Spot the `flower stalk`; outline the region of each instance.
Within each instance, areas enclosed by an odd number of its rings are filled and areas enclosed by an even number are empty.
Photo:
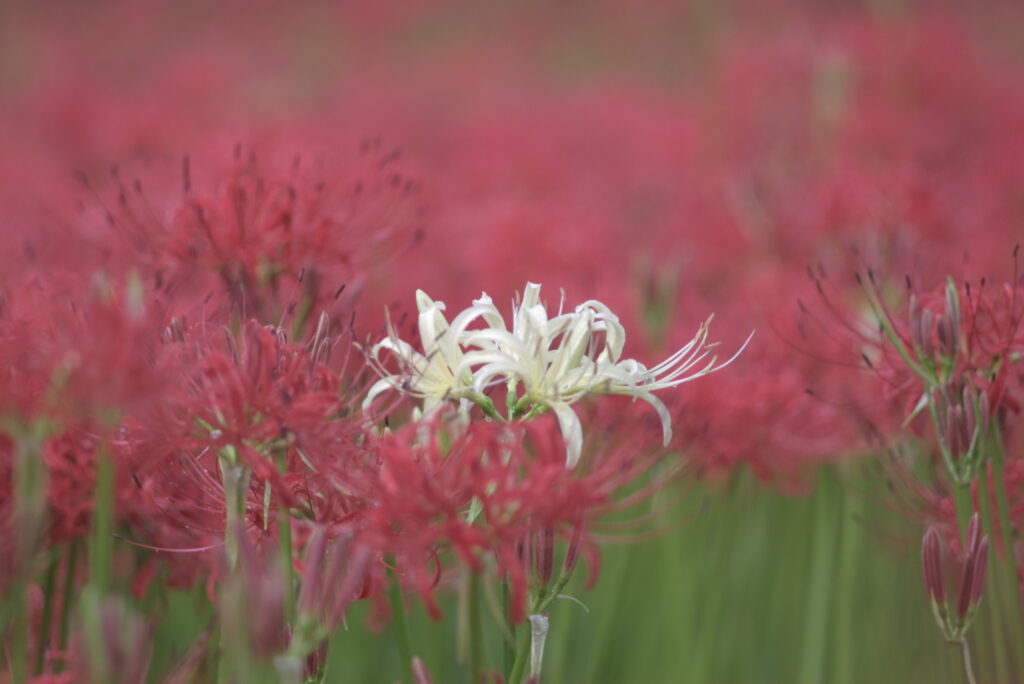
[[[393,624],[399,652],[403,675],[403,682],[410,684],[414,681],[412,666],[413,657],[413,651],[411,634],[405,612],[405,608],[397,570],[394,568],[389,571],[390,576],[389,598],[391,606]]]

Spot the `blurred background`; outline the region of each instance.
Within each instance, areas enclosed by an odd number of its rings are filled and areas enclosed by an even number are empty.
[[[348,178],[381,173],[399,192],[382,203],[407,217],[407,248],[378,256],[351,290],[360,331],[376,330],[386,306],[410,311],[416,287],[460,310],[484,290],[503,306],[526,281],[543,282],[550,301],[601,299],[621,315],[630,334],[625,355],[654,360],[683,344],[713,311],[713,334],[731,354],[756,327],[755,341],[731,369],[672,398],[679,449],[692,467],[673,514],[654,525],[657,534],[610,539],[596,589],[577,586],[552,609],[546,682],[959,682],[959,651],[941,641],[921,584],[918,556],[922,523],[950,519],[946,491],[909,491],[886,467],[894,451],[913,452],[916,443],[895,437],[903,415],[834,335],[838,322],[815,281],[858,318],[855,270],[870,268],[895,287],[940,288],[947,273],[958,279],[1014,278],[1011,251],[1024,234],[1024,10],[1015,2],[804,1],[796,0],[591,1],[169,2],[139,1],[0,4],[0,203],[11,227],[40,220],[72,222],[116,198],[116,177],[138,179],[156,216],[180,196],[186,158],[189,183],[213,187],[240,154],[285,166],[297,160]],[[340,681],[392,681],[400,675],[391,639],[353,628],[331,643],[329,672]],[[459,681],[451,619],[435,625],[416,607],[412,629],[437,682]],[[159,627],[154,677],[184,649],[205,619],[184,593]],[[5,239],[0,268],[16,269],[24,251]]]

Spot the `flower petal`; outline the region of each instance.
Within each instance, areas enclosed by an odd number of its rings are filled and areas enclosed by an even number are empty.
[[[560,402],[548,402],[547,405],[553,410],[556,415],[563,438],[566,444],[566,468],[574,468],[580,459],[582,448],[582,427],[579,419],[575,412],[568,403]]]

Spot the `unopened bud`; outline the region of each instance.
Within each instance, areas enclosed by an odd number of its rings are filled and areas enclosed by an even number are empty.
[[[977,412],[980,420],[979,428],[979,434],[984,435],[989,431],[990,412],[988,395],[988,391],[979,391]]]
[[[989,540],[986,535],[981,541],[978,548],[976,560],[976,566],[970,600],[972,605],[977,605],[980,601],[985,585],[989,544]]]
[[[965,557],[971,557],[976,553],[980,542],[979,534],[980,518],[977,512],[970,517],[967,531],[966,542],[964,549],[964,553]]]
[[[152,628],[137,615],[118,596],[99,599],[94,595],[87,598],[84,619],[72,642],[72,667],[76,676],[75,680],[95,684],[102,682],[123,682],[127,684],[143,684],[146,679],[152,653]]]
[[[305,563],[305,571],[297,605],[300,614],[315,614],[321,606],[321,598],[323,579],[324,556],[326,549],[326,533],[322,527],[317,526],[311,536],[307,547]]]
[[[910,329],[912,345],[916,348],[920,348],[922,337],[920,314],[916,295],[911,294],[909,299],[908,308],[908,322]]]
[[[953,355],[956,352],[960,330],[960,319],[959,298],[957,288],[952,279],[947,280],[946,295],[946,307],[945,312],[948,323],[952,345]]]
[[[549,526],[545,526],[536,536],[536,567],[539,580],[545,587],[550,581],[553,573],[554,555],[554,530]]]
[[[285,644],[286,622],[284,600],[284,587],[282,574],[276,564],[269,564],[255,572],[247,571],[245,598],[246,625],[250,644],[253,654],[259,657],[268,657],[282,649]]]
[[[517,540],[515,549],[516,557],[523,568],[531,568],[533,559],[533,546],[531,537],[527,535]]]
[[[947,448],[954,458],[958,458],[963,453],[964,447],[964,443],[962,439],[962,410],[960,406],[950,404],[947,406],[945,439]]]
[[[976,417],[977,409],[977,395],[970,388],[965,386],[963,394],[962,405],[964,413],[965,433],[969,443],[974,441],[976,434],[977,421]]]
[[[338,587],[336,592],[331,592],[329,604],[326,611],[326,624],[332,627],[341,621],[349,605],[362,593],[367,580],[366,572],[373,555],[368,547],[361,544],[354,547],[347,539],[342,542],[338,542],[329,554],[331,558],[328,562],[329,573],[325,578],[334,586]]]
[[[924,535],[922,545],[922,561],[924,580],[926,591],[930,599],[937,604],[942,604],[945,600],[945,594],[941,563],[941,543],[938,532],[930,526]]]
[[[235,636],[244,638],[245,642],[235,642],[235,648],[244,649],[254,656],[268,658],[280,651],[285,644],[287,629],[285,613],[284,576],[275,559],[264,557],[257,549],[244,526],[239,520],[233,524],[238,553],[236,571],[223,595],[221,610],[225,628]]]
[[[979,542],[977,529],[968,532],[968,539],[971,546],[964,561],[964,573],[956,600],[956,613],[962,620],[966,618],[969,612],[978,602],[985,587],[985,573],[988,563],[988,537],[983,538]]]
[[[932,331],[934,326],[934,321],[935,315],[929,308],[922,312],[920,319],[920,327],[921,341],[920,348],[921,352],[925,358],[934,358],[935,354]]]
[[[924,535],[922,546],[922,560],[926,590],[931,601],[937,623],[947,639],[954,641],[962,639],[970,625],[984,589],[989,543],[988,537],[981,534],[979,514],[975,513],[970,520],[964,539],[963,552],[957,557],[951,574],[959,578],[959,585],[956,596],[955,612],[951,612],[946,600],[946,595],[941,557],[942,553],[940,537],[934,528],[929,528]]]
[[[951,342],[950,334],[947,328],[946,316],[940,314],[936,316],[935,329],[939,344],[939,349],[943,356],[950,356],[947,352]]]
[[[572,572],[578,559],[584,523],[580,522],[575,525],[572,536],[568,545],[563,563],[563,573],[567,574]]]

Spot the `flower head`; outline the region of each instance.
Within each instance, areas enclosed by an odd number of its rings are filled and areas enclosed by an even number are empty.
[[[550,317],[540,298],[540,284],[528,283],[518,304],[514,305],[512,330],[485,293],[448,325],[442,313],[444,303],[434,302],[421,291],[417,293],[422,354],[401,340],[389,326],[389,337],[372,348],[371,359],[379,368],[378,350],[389,349],[399,360],[402,368],[396,375],[381,371],[383,378],[371,388],[364,405],[368,405],[377,395],[390,387],[424,399],[424,410],[430,410],[442,400],[471,400],[493,417],[498,416],[487,391],[502,384],[507,390],[507,420],[527,418],[549,409],[556,414],[567,448],[567,462],[571,467],[578,461],[582,443],[582,426],[571,405],[589,394],[624,394],[650,403],[661,418],[665,445],[671,439],[671,419],[664,403],[652,393],[699,378],[729,364],[736,356],[721,364],[712,352],[715,344],[707,342],[711,317],[701,325],[693,339],[666,360],[650,368],[634,359],[621,359],[626,333],[617,316],[604,304],[592,299],[571,311]],[[480,318],[487,327],[469,329]]]
[[[411,345],[399,338],[392,324],[388,321],[388,337],[374,345],[370,352],[370,362],[383,377],[369,389],[363,406],[368,407],[379,394],[391,388],[424,399],[424,410],[430,410],[444,400],[470,399],[480,404],[490,401],[475,388],[473,374],[467,364],[460,339],[469,325],[482,316],[490,320],[499,315],[486,295],[456,317],[450,325],[444,315],[445,303],[432,300],[423,290],[417,290],[418,326],[423,352],[417,352]],[[379,354],[383,350],[389,351],[399,362],[399,372],[391,375],[385,370]]]

